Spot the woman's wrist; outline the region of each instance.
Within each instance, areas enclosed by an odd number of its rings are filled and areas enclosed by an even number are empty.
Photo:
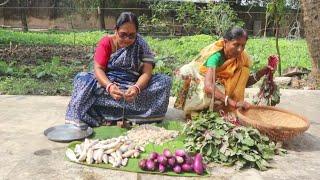
[[[135,87],[137,89],[138,93],[139,95],[141,91],[141,88],[136,84],[134,84],[133,87]]]
[[[236,108],[237,106],[237,102],[229,98],[228,99],[228,103],[231,107]]]
[[[112,85],[113,87],[114,83],[111,82],[107,84],[106,89],[107,92],[110,93],[110,89]]]
[[[266,75],[270,70],[271,69],[267,66],[266,65],[263,69],[263,73],[261,73],[262,75],[260,76]]]

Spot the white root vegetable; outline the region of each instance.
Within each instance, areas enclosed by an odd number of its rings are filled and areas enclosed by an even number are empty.
[[[116,147],[118,144],[119,146],[120,141],[118,140],[114,142],[106,145],[104,148],[106,149],[110,149]]]
[[[76,156],[79,157],[82,151],[81,145],[79,144],[78,143],[75,147],[74,151]]]
[[[114,160],[115,162],[114,157],[110,156],[109,156],[108,157],[108,162],[113,165],[115,163]]]
[[[141,152],[145,152],[145,148],[141,146],[140,145],[139,149]]]
[[[116,159],[115,162],[114,167],[119,167],[121,165],[122,159],[120,158]]]
[[[94,162],[93,157],[93,150],[91,149],[89,149],[87,155],[86,160],[87,164],[92,164]]]
[[[132,156],[136,151],[137,150],[130,150],[128,151],[123,154],[122,153],[122,158],[127,158]]]
[[[128,162],[128,158],[133,157],[137,157],[140,155],[140,151],[145,151],[142,145],[137,146],[134,141],[128,138],[128,136],[121,136],[119,137],[110,139],[102,140],[103,141],[86,139],[85,138],[84,142],[75,146],[74,150],[67,148],[66,155],[71,161],[80,162],[85,162],[88,164],[97,163],[95,164],[104,163],[110,163],[114,167],[126,166]]]
[[[128,151],[129,145],[125,144],[123,144],[119,149],[123,154],[125,152]]]
[[[122,156],[122,152],[119,150],[117,150],[116,153],[117,156],[120,157]]]
[[[85,148],[81,153],[78,159],[78,161],[82,162],[86,160],[87,155],[87,151]]]
[[[108,163],[109,159],[108,161],[109,158],[107,154],[103,154],[103,155],[102,159],[105,164],[109,164]]]
[[[99,149],[97,155],[98,153],[96,162],[97,164],[102,163],[103,159],[102,160],[104,153],[103,149]]]
[[[136,150],[133,155],[134,159],[135,158],[139,157],[140,154],[138,150]]]
[[[107,149],[109,150],[105,151],[106,154],[110,154],[116,151],[116,149]]]
[[[133,143],[129,145],[128,150],[128,151],[131,150],[135,149],[136,145],[135,147],[134,143]]]
[[[94,140],[89,143],[88,148],[88,149],[92,147],[98,143],[99,143],[99,142],[98,138],[97,140]]]
[[[118,157],[117,154],[114,152],[110,154],[113,158],[114,156],[115,161]]]
[[[123,160],[122,158],[121,164],[122,166],[126,166],[128,162],[128,158],[124,158]]]
[[[90,140],[86,138],[83,144],[84,144],[84,149],[88,149],[90,144]]]
[[[111,143],[111,139],[105,139],[107,140],[103,140],[98,143],[102,144],[107,144]]]
[[[109,160],[112,165],[112,167],[118,167],[122,164],[121,163],[122,158],[117,156],[117,155],[114,151],[109,158]],[[111,157],[111,161],[110,159]]]
[[[93,158],[95,162],[97,161],[99,153],[98,150],[94,150],[93,153]]]
[[[78,160],[74,152],[73,153],[73,149],[72,151],[69,147],[66,151],[66,155],[69,160],[76,162],[78,162]]]

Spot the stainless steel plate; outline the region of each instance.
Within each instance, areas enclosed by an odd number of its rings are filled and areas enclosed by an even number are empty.
[[[80,140],[85,138],[89,136],[93,133],[93,129],[91,127],[83,128],[78,127],[72,124],[63,124],[65,125],[60,125],[52,127],[49,128],[44,131],[44,135],[48,137],[48,139],[53,141],[60,142],[68,142],[76,140]]]

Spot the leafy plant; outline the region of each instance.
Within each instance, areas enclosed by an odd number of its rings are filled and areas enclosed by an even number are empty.
[[[170,28],[168,24],[175,26],[178,24],[178,26],[182,26],[184,32],[188,34],[196,34],[200,33],[209,34],[222,35],[226,30],[235,25],[242,26],[244,23],[240,21],[237,17],[235,12],[228,4],[222,3],[217,4],[215,3],[208,3],[208,5],[203,7],[199,7],[193,2],[179,2],[157,1],[153,1],[155,2],[150,2],[149,7],[151,10],[151,16],[143,15],[139,18],[143,27],[149,32],[153,33],[152,27],[156,27],[156,30],[164,32],[170,32],[172,35],[172,28],[174,31],[176,27]]]
[[[82,66],[78,63],[66,64],[62,64],[59,57],[55,57],[49,62],[40,62],[40,65],[36,66],[32,65],[17,65],[16,61],[14,61],[8,65],[4,61],[0,61],[0,94],[21,94],[44,95],[70,95],[72,88],[72,79],[76,73],[80,71]]]
[[[38,79],[57,79],[60,77],[58,76],[62,77],[61,75],[69,75],[67,74],[73,71],[70,71],[68,67],[60,65],[60,58],[58,57],[53,57],[50,63],[41,63],[41,65],[36,67],[37,68],[33,69],[33,75]]]
[[[9,75],[13,74],[14,69],[4,61],[1,60],[0,63],[0,76],[5,75]]]
[[[164,61],[160,60],[159,59],[156,63],[156,65],[153,71],[153,73],[161,73],[166,74],[171,76],[172,74],[172,72],[173,70],[167,66],[166,65]]]
[[[207,7],[205,7],[200,11],[199,16],[199,24],[202,30],[201,32],[205,34],[214,34],[220,36],[221,36],[230,28],[236,25],[239,26],[243,26],[244,24],[243,22],[238,19],[236,14],[233,10],[229,5],[230,4],[220,3],[222,4],[209,3]]]
[[[237,126],[218,117],[218,113],[208,112],[204,112],[196,116],[194,120],[186,125],[183,132],[186,136],[185,147],[189,152],[198,152],[202,154],[207,162],[215,162],[227,165],[235,165],[239,168],[250,166],[259,168],[261,170],[265,170],[271,165],[267,162],[272,159],[276,151],[275,143],[270,141],[268,137],[260,134],[258,130],[250,127]]]

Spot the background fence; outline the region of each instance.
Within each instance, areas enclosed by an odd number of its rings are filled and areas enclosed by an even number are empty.
[[[22,14],[26,14],[26,22],[29,29],[40,30],[84,31],[91,30],[99,30],[101,25],[100,18],[102,18],[105,25],[104,29],[109,30],[113,29],[117,16],[124,11],[131,11],[141,17],[146,17],[149,22],[152,17],[153,10],[149,8],[148,4],[143,1],[110,1],[106,0],[102,6],[91,4],[75,4],[69,0],[30,0],[24,1],[20,0],[10,0],[5,4],[0,7],[0,26],[7,28],[22,28]],[[273,24],[270,24],[265,28],[266,9],[262,7],[244,6],[239,5],[235,6],[231,6],[238,18],[243,22],[245,27],[251,35],[258,36],[264,35],[265,31],[268,36],[273,36],[275,32]],[[169,13],[161,23],[143,23],[141,27],[141,32],[149,35],[162,36],[179,36],[183,35],[196,34],[196,32],[189,33],[182,20],[177,21],[177,9],[166,9]],[[299,9],[289,9],[284,15],[280,28],[280,34],[282,37],[299,38],[304,36],[302,18],[302,14]],[[196,3],[198,10],[194,13],[200,13],[199,8],[205,6],[200,3]],[[195,24],[193,28],[197,28]],[[81,2],[81,0],[76,1]]]

